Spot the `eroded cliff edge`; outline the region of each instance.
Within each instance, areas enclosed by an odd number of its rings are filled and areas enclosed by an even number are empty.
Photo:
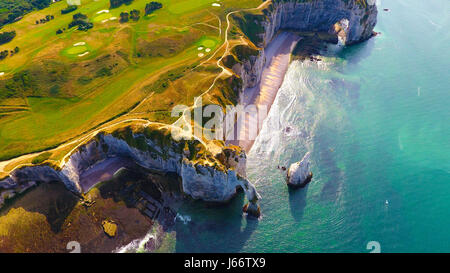
[[[211,143],[216,149],[207,149],[204,144],[197,140],[174,140],[169,129],[156,126],[128,126],[109,133],[101,133],[88,143],[80,147],[70,157],[62,169],[47,165],[34,166],[17,169],[7,178],[0,182],[1,195],[18,193],[37,182],[62,181],[70,191],[83,194],[82,175],[103,161],[117,157],[129,160],[147,169],[162,172],[169,172],[178,174],[181,180],[183,192],[195,199],[214,202],[226,202],[234,196],[239,188],[243,189],[249,201],[255,203],[260,198],[255,188],[245,177],[246,155],[239,147],[224,147],[222,142]]]

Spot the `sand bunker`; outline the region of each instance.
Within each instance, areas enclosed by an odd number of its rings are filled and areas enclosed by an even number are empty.
[[[86,53],[79,54],[78,57],[82,57],[90,53],[88,52],[84,52]]]
[[[73,45],[74,46],[76,47],[77,46],[82,46],[86,44],[85,42],[80,42]]]
[[[109,10],[100,10],[102,11],[99,11],[95,14],[109,13]]]
[[[204,55],[203,53],[199,53],[198,56],[199,57],[201,58],[205,56]]]

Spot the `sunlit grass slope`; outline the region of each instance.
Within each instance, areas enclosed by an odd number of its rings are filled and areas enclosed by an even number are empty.
[[[0,46],[0,50],[11,50],[17,46],[21,49],[19,53],[0,61],[0,161],[38,151],[43,151],[74,139],[106,123],[111,122],[125,115],[166,123],[174,122],[169,113],[175,104],[192,105],[194,97],[203,93],[212,83],[219,72],[216,62],[224,50],[225,15],[233,10],[258,6],[262,1],[252,0],[236,1],[188,0],[184,1],[162,0],[163,8],[145,17],[144,10],[149,0],[135,0],[130,4],[109,10],[109,1],[82,0],[82,4],[76,11],[62,15],[60,11],[66,7],[65,1],[54,3],[48,8],[30,13],[19,21],[4,27],[1,31],[16,31],[17,35],[12,41]],[[73,15],[78,12],[86,14],[95,27],[86,31],[80,31],[75,28],[67,29]],[[140,10],[140,20],[119,23],[120,14],[134,9]],[[54,19],[42,24],[35,23],[47,15],[53,15]],[[217,96],[210,96],[210,100],[217,101]],[[217,2],[222,6],[211,6]],[[220,98],[223,103],[228,98]],[[56,34],[59,29],[62,33]]]

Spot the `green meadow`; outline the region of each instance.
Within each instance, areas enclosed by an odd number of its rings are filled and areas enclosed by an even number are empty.
[[[221,7],[212,7],[213,0],[160,0],[164,7],[145,17],[144,9],[149,0],[135,0],[130,4],[109,10],[109,1],[82,0],[82,5],[72,13],[61,15],[60,11],[68,5],[63,1],[55,3],[48,8],[27,14],[22,20],[6,26],[1,31],[16,30],[17,36],[10,42],[0,46],[0,50],[10,50],[18,45],[20,53],[0,61],[0,95],[0,162],[20,155],[48,149],[73,139],[99,126],[134,111],[133,118],[139,117],[155,121],[167,122],[167,114],[176,103],[192,104],[194,96],[201,94],[213,81],[216,71],[193,69],[197,64],[206,59],[223,43],[225,22],[222,22],[222,35],[219,35],[218,17],[224,21],[225,10],[258,6],[262,2],[254,0],[233,1],[220,1]],[[67,29],[73,15],[79,12],[88,16],[94,27],[86,31],[80,31],[75,28]],[[120,23],[118,19],[106,20],[114,17],[120,18],[120,12],[128,12],[134,9],[140,10],[140,20]],[[55,19],[43,24],[34,23],[47,15],[53,15]],[[155,82],[170,83],[155,89],[148,88]],[[210,48],[209,52],[201,51],[205,56],[200,59],[198,47]],[[194,86],[203,78],[204,87]],[[183,71],[175,76],[168,71]],[[109,13],[97,13],[107,9]],[[57,30],[62,30],[62,34],[56,34]],[[177,84],[182,88],[174,89]],[[146,104],[139,105],[145,99]]]

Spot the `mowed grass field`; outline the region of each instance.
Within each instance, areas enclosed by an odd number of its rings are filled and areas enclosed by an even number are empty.
[[[82,0],[82,5],[74,12],[62,16],[60,10],[66,7],[65,1],[58,2],[43,10],[32,12],[16,23],[4,27],[2,31],[16,30],[17,36],[12,42],[0,46],[0,50],[10,50],[19,45],[20,53],[0,61],[0,81],[6,81],[22,71],[42,71],[55,61],[59,70],[65,70],[62,77],[52,77],[53,70],[48,72],[49,76],[41,77],[39,72],[31,73],[43,91],[37,95],[19,94],[13,97],[0,99],[0,162],[20,155],[48,149],[73,139],[101,125],[127,113],[145,100],[144,112],[134,111],[132,116],[154,121],[169,122],[171,108],[178,103],[192,105],[194,97],[204,92],[214,79],[217,71],[195,71],[191,69],[213,54],[223,43],[225,24],[225,13],[234,9],[258,6],[262,2],[255,0],[231,1],[193,0],[159,0],[164,8],[144,17],[144,7],[151,0],[134,0],[131,5],[123,5],[106,13],[97,12],[109,9],[109,0]],[[79,12],[86,14],[95,27],[85,32],[67,28],[74,14]],[[103,21],[115,17],[119,18],[121,12],[128,12],[133,9],[141,10],[141,18],[138,22],[119,23],[118,19]],[[170,88],[163,90],[147,88],[163,77],[168,77]],[[34,24],[45,15],[52,15],[56,18],[44,24]],[[204,57],[199,57],[199,46],[210,48],[209,52],[203,51]],[[181,81],[188,78],[203,79],[194,83]],[[170,71],[177,69],[182,71],[177,78]],[[57,35],[56,30],[66,28],[64,33]],[[222,7],[213,7],[211,3],[220,3]],[[222,20],[220,36],[218,17]],[[171,84],[182,87],[175,90]],[[145,50],[150,47],[150,54]]]

